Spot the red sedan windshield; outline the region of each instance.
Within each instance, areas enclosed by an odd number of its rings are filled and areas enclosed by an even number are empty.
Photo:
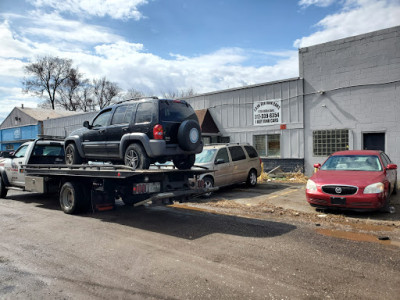
[[[328,159],[321,168],[321,170],[328,170],[349,171],[382,171],[382,166],[378,157],[374,155],[335,155],[328,158]]]

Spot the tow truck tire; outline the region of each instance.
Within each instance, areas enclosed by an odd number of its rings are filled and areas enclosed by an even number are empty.
[[[192,154],[190,155],[173,159],[174,166],[181,170],[184,170],[189,169],[194,165],[195,161],[195,154]]]
[[[127,147],[124,157],[124,165],[132,167],[136,169],[149,169],[150,163],[150,159],[145,151],[142,146],[136,143],[133,143]]]
[[[7,195],[8,190],[6,188],[3,180],[1,176],[0,177],[0,198],[5,198]]]
[[[74,143],[69,143],[71,144],[68,144],[65,150],[65,163],[68,165],[82,164],[83,160],[78,151]]]
[[[83,188],[80,183],[74,182],[65,182],[61,188],[59,199],[61,208],[66,214],[76,214],[80,212],[84,212],[88,207],[88,199],[86,199],[85,194]]]

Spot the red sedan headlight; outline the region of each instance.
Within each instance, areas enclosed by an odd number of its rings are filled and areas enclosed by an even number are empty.
[[[376,183],[368,185],[364,190],[364,194],[378,194],[384,192],[384,184],[380,182],[378,183]]]

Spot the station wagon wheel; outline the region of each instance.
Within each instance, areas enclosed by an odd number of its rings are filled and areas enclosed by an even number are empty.
[[[207,188],[212,188],[214,186],[214,182],[212,178],[210,177],[206,177],[203,179],[204,183],[204,187]],[[207,198],[211,196],[212,194],[212,192],[209,192],[204,194],[203,193],[202,197]]]
[[[257,174],[255,170],[253,169],[251,170],[250,171],[248,175],[247,182],[246,181],[247,185],[247,186],[251,187],[255,187],[257,183]]]
[[[82,163],[82,159],[77,149],[76,148],[75,144],[71,143],[69,144],[68,144],[65,150],[65,162],[67,165],[80,164]]]
[[[124,157],[124,165],[132,167],[136,169],[148,169],[150,165],[150,160],[142,146],[136,143],[132,144],[126,149]]]

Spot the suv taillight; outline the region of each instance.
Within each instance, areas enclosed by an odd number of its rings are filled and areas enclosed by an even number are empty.
[[[153,131],[153,135],[154,139],[156,139],[160,140],[164,138],[164,133],[162,125],[158,124],[154,126]]]

